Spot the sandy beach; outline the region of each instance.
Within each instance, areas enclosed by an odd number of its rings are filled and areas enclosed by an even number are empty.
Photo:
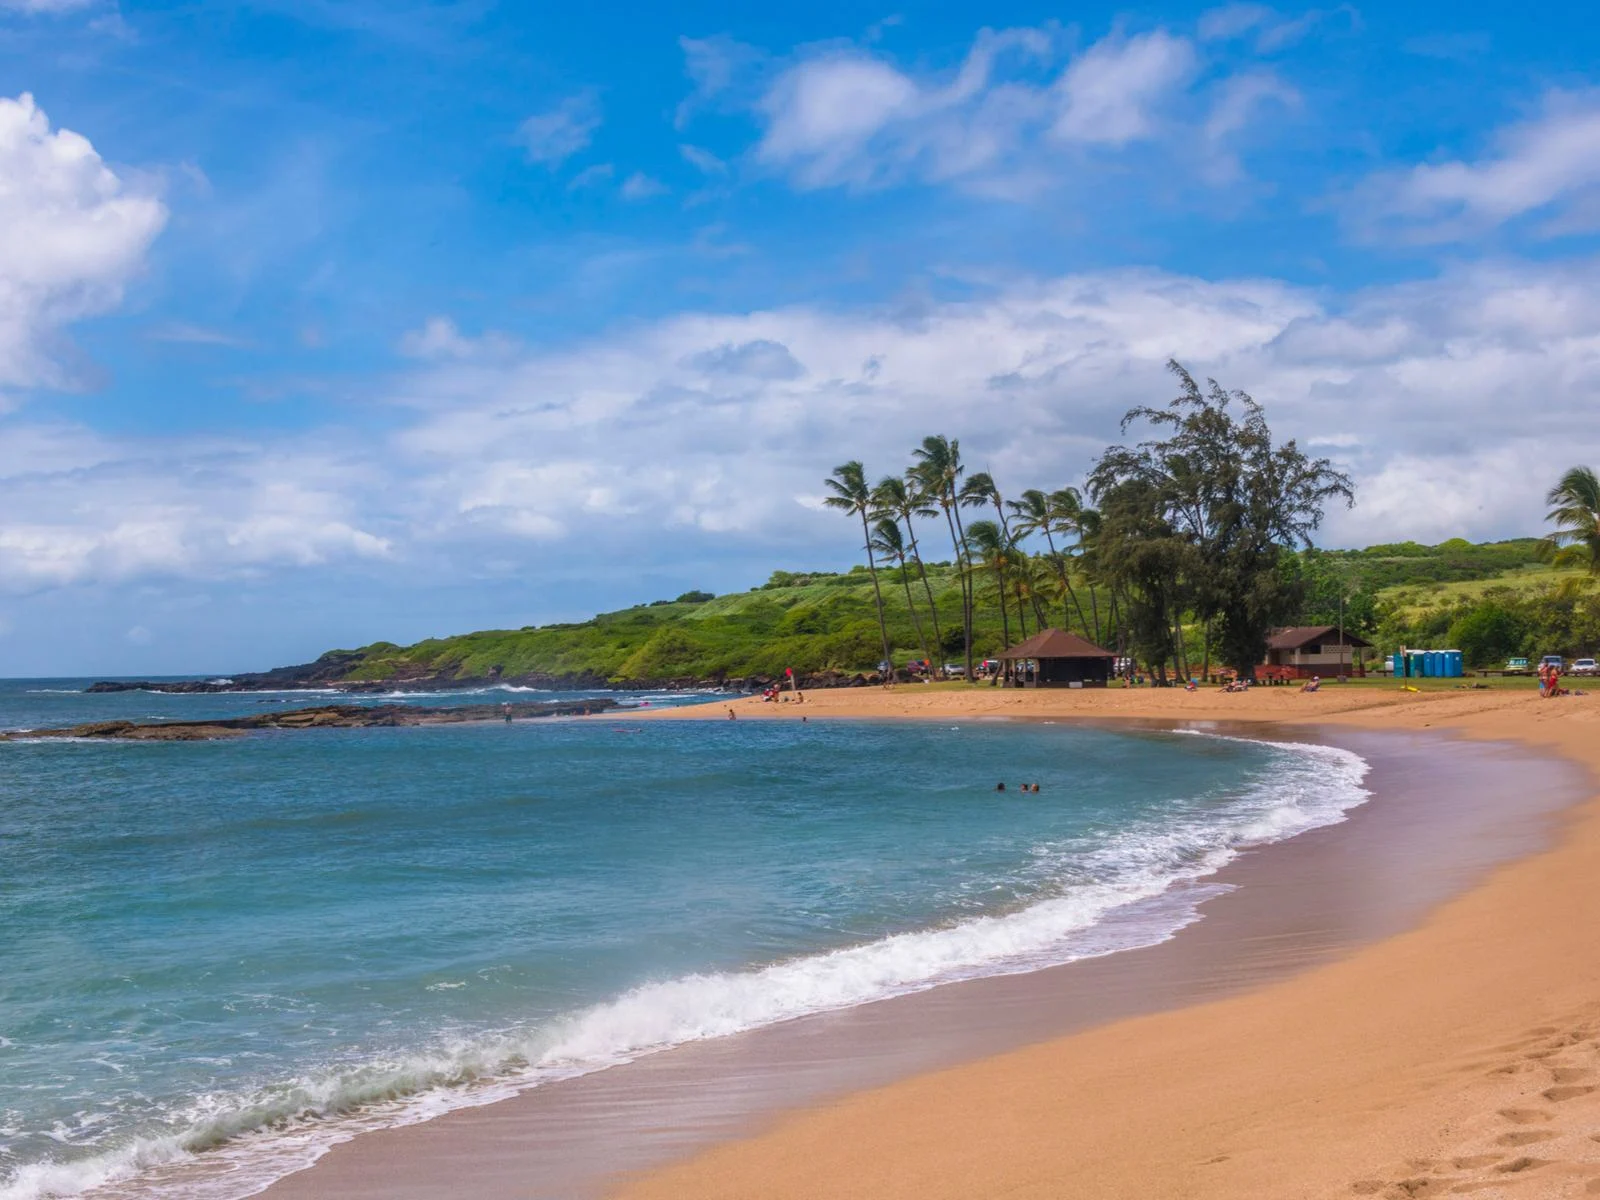
[[[1591,798],[1572,813],[1555,848],[1496,870],[1485,883],[1435,910],[1420,926],[1329,964],[1240,996],[1130,1020],[875,1089],[781,1118],[768,1130],[633,1180],[618,1193],[634,1200],[686,1197],[1094,1197],[1575,1196],[1600,1194],[1600,799]],[[1319,696],[1272,688],[1245,695],[1159,691],[852,690],[810,694],[803,709],[746,699],[733,705],[741,719],[909,718],[1073,717],[1349,724],[1378,728],[1447,730],[1469,738],[1508,739],[1600,769],[1600,697],[1539,701],[1530,690],[1432,693],[1328,685]],[[727,719],[723,707],[674,717]]]

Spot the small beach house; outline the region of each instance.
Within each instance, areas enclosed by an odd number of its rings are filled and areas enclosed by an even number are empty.
[[[1112,675],[1115,655],[1074,634],[1051,628],[1044,630],[1002,653],[999,659],[1010,666],[1008,686],[1039,687],[1106,686]]]
[[[1275,630],[1269,637],[1267,655],[1264,665],[1256,672],[1261,678],[1306,679],[1312,676],[1327,677],[1347,676],[1353,673],[1354,650],[1371,647],[1371,643],[1347,630],[1341,631],[1335,626],[1308,626]]]

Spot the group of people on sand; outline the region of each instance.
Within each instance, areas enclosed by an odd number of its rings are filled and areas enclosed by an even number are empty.
[[[784,692],[779,685],[774,684],[763,691],[762,698],[764,703],[781,702],[787,703],[791,701],[791,694]],[[804,693],[796,689],[792,694],[793,703],[804,703]]]
[[[1574,694],[1570,690],[1561,686],[1561,669],[1553,663],[1542,662],[1538,669],[1538,675],[1541,698],[1549,698]]]
[[[1220,690],[1226,693],[1241,693],[1249,691],[1254,685],[1254,681],[1244,676],[1227,681]],[[1319,691],[1321,686],[1320,676],[1314,675],[1299,688],[1304,693],[1315,693]],[[1186,690],[1191,691],[1197,690],[1196,681],[1191,679],[1186,684]]]
[[[1027,783],[1020,784],[1020,790],[1024,793],[1029,793],[1038,794],[1040,791],[1040,785],[1036,782],[1031,784]],[[1007,791],[1007,786],[1003,780],[997,783],[995,790],[998,792],[1003,792]]]

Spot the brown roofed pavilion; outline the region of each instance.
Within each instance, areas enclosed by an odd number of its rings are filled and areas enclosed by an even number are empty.
[[[1307,678],[1313,675],[1342,676],[1351,674],[1352,650],[1368,648],[1373,644],[1348,630],[1341,631],[1336,625],[1292,627],[1273,631],[1268,640],[1265,670],[1257,673],[1282,679]]]
[[[1013,665],[1013,685],[1018,686],[1106,686],[1112,675],[1116,655],[1075,634],[1051,628],[1044,630],[1002,653],[1000,659]]]

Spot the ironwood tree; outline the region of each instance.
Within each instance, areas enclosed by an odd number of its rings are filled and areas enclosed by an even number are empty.
[[[1088,484],[1101,513],[1100,564],[1128,596],[1130,634],[1145,661],[1159,663],[1174,655],[1184,670],[1181,617],[1186,608],[1201,621],[1222,662],[1248,678],[1264,657],[1270,629],[1295,617],[1304,587],[1294,573],[1280,569],[1283,557],[1302,545],[1308,547],[1330,501],[1354,502],[1351,479],[1325,459],[1308,457],[1293,440],[1275,444],[1261,405],[1243,391],[1227,391],[1211,379],[1204,390],[1175,359],[1167,364],[1179,382],[1179,395],[1163,408],[1137,406],[1122,421],[1123,432],[1142,422],[1159,435],[1131,446],[1108,447],[1092,471]]]

